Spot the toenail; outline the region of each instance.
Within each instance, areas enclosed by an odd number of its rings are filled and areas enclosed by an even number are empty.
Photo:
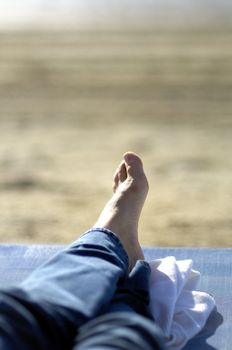
[[[126,154],[125,157],[125,159],[127,163],[130,162],[131,162],[132,158],[130,154]]]

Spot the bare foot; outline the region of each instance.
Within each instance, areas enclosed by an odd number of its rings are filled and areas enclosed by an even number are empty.
[[[132,269],[136,261],[144,258],[138,239],[138,227],[139,219],[148,191],[148,184],[147,179],[144,173],[141,159],[136,154],[131,152],[124,153],[123,161],[120,164],[115,173],[113,187],[114,193],[112,197],[106,205],[94,227],[103,227],[111,230],[118,236],[129,256],[129,269]]]

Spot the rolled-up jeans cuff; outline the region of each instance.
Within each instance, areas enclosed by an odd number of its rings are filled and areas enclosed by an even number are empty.
[[[129,258],[127,253],[117,235],[112,231],[103,227],[99,228],[92,228],[87,231],[81,235],[79,239],[71,244],[71,247],[76,245],[85,244],[95,244],[110,250],[112,252],[121,260],[123,264],[125,269],[128,270],[129,264]]]

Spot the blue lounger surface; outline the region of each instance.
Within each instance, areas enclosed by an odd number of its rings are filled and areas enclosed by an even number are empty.
[[[144,248],[145,258],[151,260],[168,256],[174,256],[178,259],[192,259],[194,263],[193,267],[201,272],[201,281],[199,289],[207,292],[213,295],[216,301],[217,309],[211,315],[203,331],[193,339],[185,346],[184,350],[231,350],[232,312],[232,248],[225,249],[201,248]],[[5,288],[17,285],[23,280],[36,268],[53,255],[64,247],[60,245],[26,245],[0,244],[0,288]]]

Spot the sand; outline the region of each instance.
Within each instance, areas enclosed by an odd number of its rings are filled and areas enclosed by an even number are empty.
[[[150,184],[150,192],[142,215],[140,227],[140,238],[143,245],[176,246],[195,246],[226,247],[231,246],[232,210],[232,116],[232,45],[232,29],[211,28],[201,31],[107,32],[0,32],[0,212],[0,242],[20,242],[65,243],[77,237],[94,223],[102,207],[111,194],[112,176],[124,152],[130,150],[137,152],[142,156]]]

